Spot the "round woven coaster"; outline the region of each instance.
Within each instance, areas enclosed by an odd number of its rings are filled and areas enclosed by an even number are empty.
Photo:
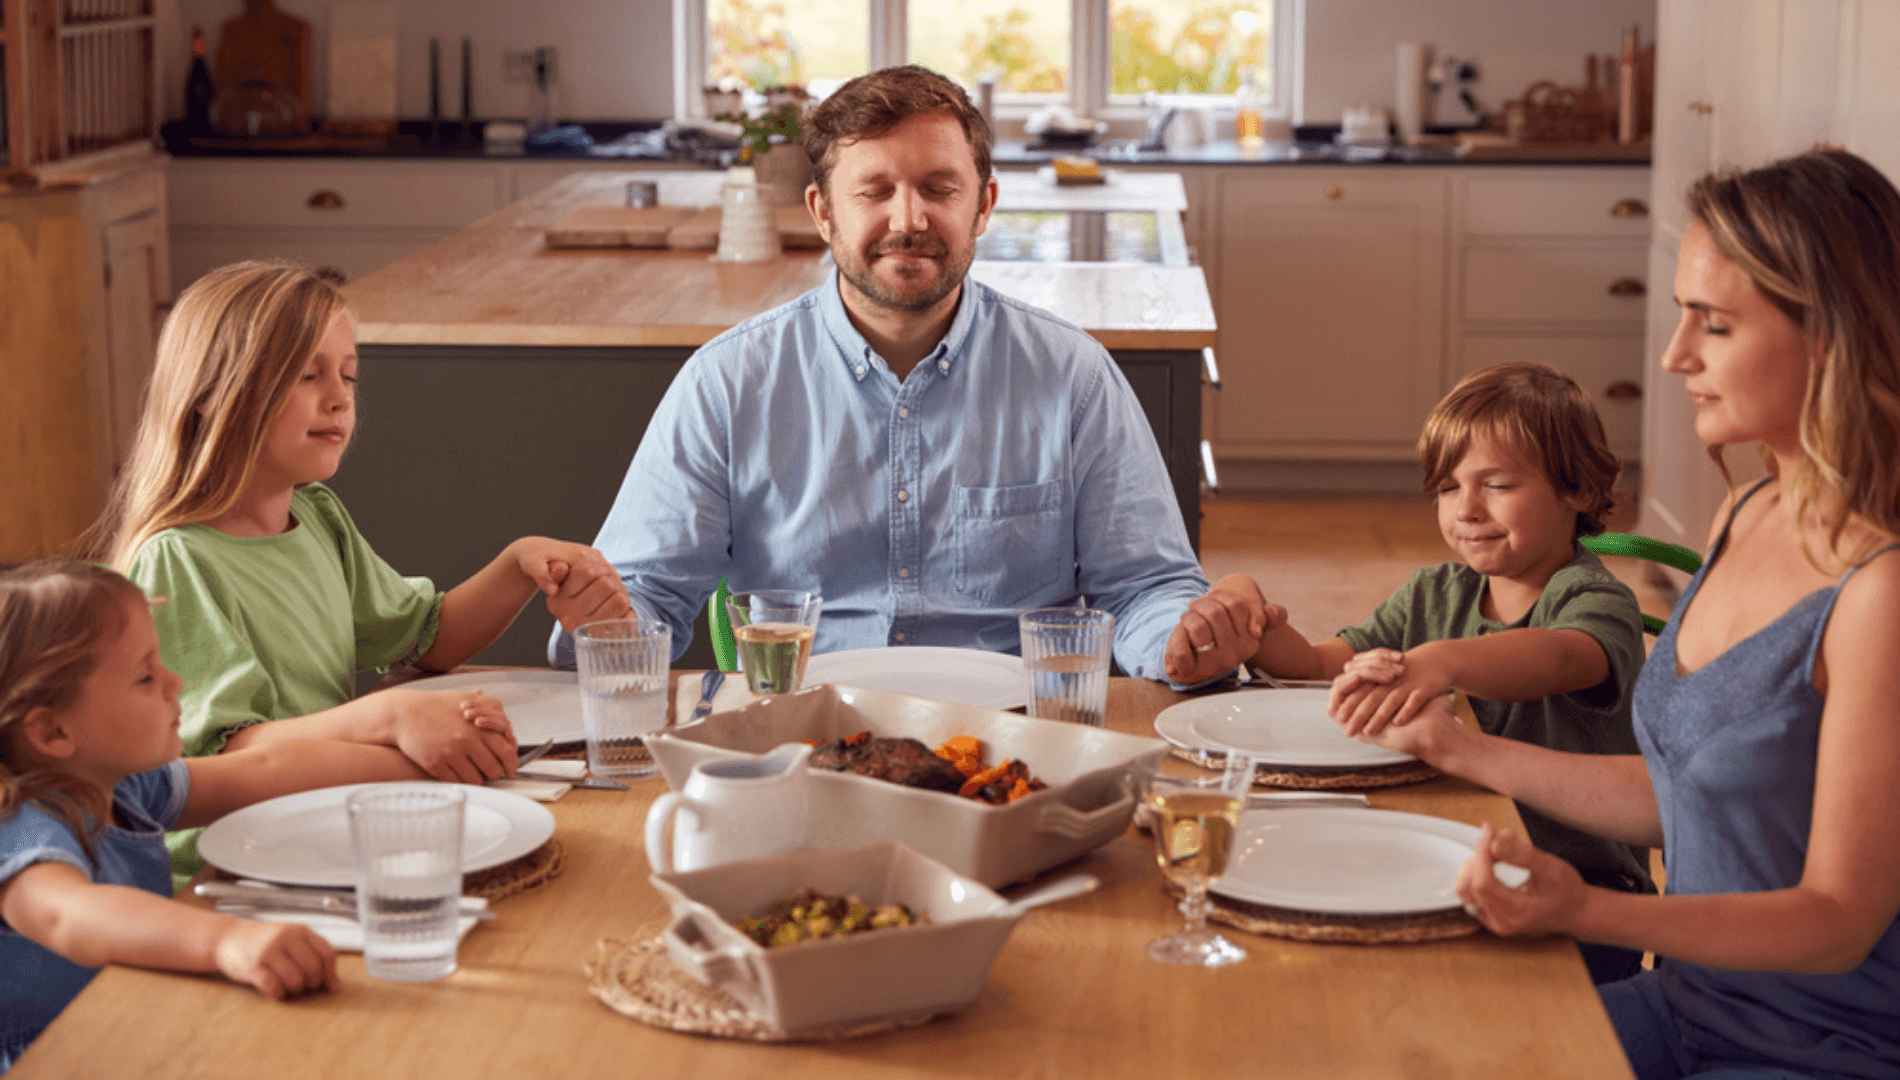
[[[478,896],[492,902],[538,889],[560,875],[564,868],[563,850],[559,839],[550,839],[543,845],[524,856],[500,865],[464,875],[463,895]]]
[[[660,938],[631,940],[604,939],[597,944],[595,955],[584,967],[591,992],[612,1010],[653,1027],[677,1032],[767,1043],[832,1041],[867,1037],[926,1024],[935,1017],[929,1014],[788,1035],[762,1022],[726,993],[700,983],[677,967]]]
[[[1476,920],[1457,907],[1446,911],[1384,915],[1354,915],[1310,912],[1262,905],[1209,893],[1209,920],[1252,933],[1309,942],[1360,944],[1404,944],[1446,940],[1472,935],[1483,929]],[[1169,882],[1165,887],[1177,897],[1182,891]]]
[[[1415,760],[1359,769],[1291,769],[1280,766],[1257,766],[1254,783],[1262,786],[1303,790],[1373,789],[1407,785],[1434,779],[1442,775],[1438,770],[1422,761]],[[1170,751],[1175,758],[1205,768],[1219,768],[1218,759],[1211,759],[1193,750],[1176,747]]]

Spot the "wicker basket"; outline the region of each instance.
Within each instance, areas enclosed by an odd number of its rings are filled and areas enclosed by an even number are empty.
[[[1596,94],[1559,87],[1553,82],[1541,81],[1530,85],[1521,99],[1508,102],[1505,107],[1506,131],[1514,141],[1529,143],[1586,143],[1609,139],[1613,134],[1613,115]]]

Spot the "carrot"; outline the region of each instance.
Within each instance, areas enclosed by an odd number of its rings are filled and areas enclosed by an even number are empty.
[[[1029,794],[1031,790],[1028,780],[1019,776],[1008,796],[1008,801],[1012,802]]]
[[[967,797],[986,785],[1003,776],[1007,773],[1010,762],[1006,760],[1000,764],[981,771],[969,777],[960,788],[959,795]]]
[[[959,735],[945,741],[939,751],[941,755],[952,758],[981,758],[981,742],[972,736]]]

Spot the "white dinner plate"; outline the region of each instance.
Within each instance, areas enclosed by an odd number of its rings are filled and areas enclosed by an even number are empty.
[[[1155,729],[1162,738],[1185,749],[1225,753],[1237,751],[1252,755],[1259,764],[1289,767],[1358,769],[1416,760],[1412,756],[1357,741],[1346,736],[1326,713],[1327,689],[1278,689],[1227,693],[1193,699],[1164,709],[1155,719]]]
[[[351,792],[376,785],[359,784],[321,789],[280,797],[240,809],[212,823],[199,838],[199,852],[206,861],[234,875],[285,884],[324,887],[353,887],[355,878],[350,830],[344,801]],[[545,806],[516,794],[489,788],[468,786],[462,865],[465,873],[490,868],[534,851],[554,833],[554,816]]]
[[[1027,705],[1026,675],[1019,656],[965,648],[916,646],[872,648],[813,655],[808,664],[804,684],[809,686],[833,683],[908,694],[948,703],[1007,710]]]
[[[1435,817],[1374,809],[1276,808],[1243,812],[1227,872],[1209,885],[1211,892],[1243,901],[1296,910],[1337,914],[1388,914],[1437,911],[1461,906],[1453,888],[1460,868],[1472,854],[1480,833],[1474,826]],[[1499,866],[1500,879],[1509,882],[1508,867]]]
[[[561,743],[584,741],[586,737],[577,672],[533,669],[459,673],[408,683],[409,688],[428,691],[481,690],[500,700],[511,724],[518,745],[528,747],[552,740]]]

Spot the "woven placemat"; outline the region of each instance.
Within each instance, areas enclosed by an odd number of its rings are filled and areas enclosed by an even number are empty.
[[[923,1025],[936,1017],[929,1014],[788,1035],[762,1022],[725,992],[706,986],[678,968],[659,937],[630,940],[604,939],[597,944],[595,955],[585,966],[590,991],[613,1011],[648,1025],[676,1032],[765,1043],[820,1042],[862,1038]]]
[[[1208,920],[1251,933],[1307,942],[1358,944],[1402,944],[1440,941],[1473,935],[1483,929],[1477,920],[1458,908],[1445,911],[1383,915],[1354,915],[1312,912],[1255,904],[1210,892]],[[1180,896],[1183,890],[1169,882],[1164,885],[1171,894]]]
[[[1262,765],[1256,768],[1255,785],[1300,790],[1374,789],[1401,786],[1428,781],[1442,775],[1438,770],[1422,761],[1415,760],[1359,769],[1302,769]],[[1205,768],[1220,769],[1221,758],[1174,746],[1171,751],[1174,758]]]
[[[492,902],[539,889],[561,874],[564,868],[563,847],[558,839],[549,839],[546,843],[525,855],[506,863],[464,875],[463,895],[478,896]]]

